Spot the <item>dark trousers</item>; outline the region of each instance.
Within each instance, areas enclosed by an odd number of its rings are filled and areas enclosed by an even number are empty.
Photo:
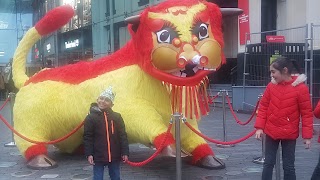
[[[109,174],[111,180],[120,180],[120,161],[113,161],[113,162],[105,164],[100,165],[94,165],[93,168],[93,180],[103,180],[104,172],[104,167],[107,166],[108,166]]]
[[[317,166],[316,166],[312,175],[311,180],[320,180],[320,156],[319,154],[319,158]]]
[[[295,167],[294,163],[295,161],[295,156],[296,140],[275,140],[270,137],[270,136],[266,135],[265,144],[266,145],[265,152],[265,161],[263,166],[262,179],[263,180],[272,180],[273,169],[276,162],[276,155],[279,145],[280,141],[281,142],[282,152],[283,168],[284,172],[284,180],[296,180]]]

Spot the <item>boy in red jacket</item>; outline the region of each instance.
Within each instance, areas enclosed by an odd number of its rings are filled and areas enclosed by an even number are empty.
[[[295,156],[296,140],[299,135],[299,129],[300,115],[302,119],[302,137],[306,143],[306,148],[310,147],[311,140],[313,133],[313,117],[310,98],[308,88],[304,83],[306,76],[302,74],[296,77],[292,77],[293,65],[298,70],[296,63],[282,57],[280,57],[270,64],[270,74],[272,81],[267,86],[259,106],[259,110],[255,124],[256,132],[256,138],[260,139],[262,134],[266,133],[266,141],[265,160],[262,175],[262,180],[272,180],[273,169],[276,161],[276,153],[281,141],[282,150],[284,175],[284,180],[296,180],[294,160],[295,162]]]

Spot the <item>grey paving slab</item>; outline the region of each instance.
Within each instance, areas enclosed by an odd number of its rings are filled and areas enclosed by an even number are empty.
[[[16,147],[4,147],[3,144],[11,141],[11,131],[0,121],[0,180],[27,180],[42,179],[53,180],[92,179],[92,168],[87,163],[85,158],[80,155],[71,155],[59,153],[54,147],[49,147],[49,156],[58,162],[58,167],[50,170],[32,170],[27,168],[25,160],[18,151]],[[257,180],[261,179],[261,175],[262,165],[253,163],[253,159],[261,156],[261,142],[251,137],[245,141],[232,147],[226,148],[221,148],[212,143],[209,144],[218,156],[223,157],[227,169],[219,170],[209,170],[196,167],[189,164],[190,157],[182,158],[182,180],[215,180],[219,179],[226,180]],[[133,167],[126,164],[122,164],[121,171],[123,180],[174,180],[176,176],[175,160],[174,158],[158,156],[147,165],[140,167]],[[298,180],[309,180],[318,159],[320,147],[316,141],[317,137],[313,140],[312,148],[309,150],[304,149],[302,138],[298,138],[296,153],[296,172]],[[202,119],[200,123],[200,129],[203,134],[215,139],[223,140],[222,112],[222,108],[216,108],[212,110],[210,114]],[[227,120],[227,140],[233,140],[238,139],[246,135],[253,130],[254,121],[245,126],[239,126],[228,109],[226,118]],[[139,144],[132,144],[130,147],[130,161],[140,162],[150,157],[156,151]],[[10,119],[10,109],[6,106],[0,113],[7,119]],[[240,120],[245,121],[251,116],[247,114],[237,114]],[[105,170],[105,179],[108,179],[108,174]]]

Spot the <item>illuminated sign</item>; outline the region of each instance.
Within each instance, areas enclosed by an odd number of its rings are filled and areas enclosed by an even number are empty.
[[[75,47],[78,47],[79,45],[79,39],[74,39],[76,40],[70,41],[65,42],[65,48],[67,49]]]
[[[46,49],[49,54],[51,49],[51,44],[50,43],[46,45]]]

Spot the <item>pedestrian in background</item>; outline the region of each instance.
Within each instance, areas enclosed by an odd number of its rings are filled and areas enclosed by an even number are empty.
[[[316,166],[312,175],[311,180],[320,180],[320,156],[319,154],[319,158],[317,166]],[[315,109],[314,110],[314,114],[316,118],[320,119],[320,101],[318,101],[318,103]],[[319,134],[318,141],[320,144],[320,136]]]
[[[51,61],[50,59],[46,61],[46,66],[44,67],[49,68],[54,68],[52,60]]]
[[[311,140],[313,133],[313,115],[308,87],[304,83],[306,77],[303,73],[298,76],[291,76],[294,67],[296,71],[300,71],[295,61],[288,60],[284,57],[280,57],[271,63],[270,70],[271,81],[267,86],[259,105],[259,110],[255,124],[256,132],[256,138],[261,139],[262,134],[266,133],[265,148],[265,161],[263,167],[262,180],[272,180],[273,169],[276,161],[276,155],[280,142],[282,149],[282,155],[284,175],[284,180],[296,180],[295,167],[295,156],[296,140],[299,135],[299,129],[300,115],[302,119],[302,135],[306,148],[310,148]]]
[[[112,180],[120,180],[120,164],[121,160],[125,163],[128,159],[129,150],[127,136],[124,122],[120,114],[112,110],[114,99],[114,94],[111,87],[102,92],[98,98],[96,103],[92,103],[90,111],[85,120],[84,127],[84,142],[85,154],[89,163],[93,166],[93,180],[103,180],[104,172],[104,167],[108,165],[109,175]]]
[[[12,68],[13,58],[10,58],[10,59],[6,66],[4,71],[5,75],[4,79],[5,83],[5,87],[9,94],[10,92],[17,93],[18,91],[18,90],[15,86],[12,78],[13,78],[12,72]]]

